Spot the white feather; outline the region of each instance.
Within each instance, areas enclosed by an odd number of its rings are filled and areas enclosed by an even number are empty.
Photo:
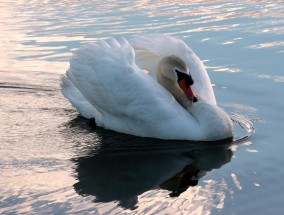
[[[167,36],[161,35],[159,41],[159,36],[155,35],[150,37],[143,36],[137,37],[130,42],[137,48],[136,52],[140,60],[141,65],[143,69],[149,69],[151,76],[147,75],[144,71],[137,66],[135,62],[135,52],[133,48],[126,39],[117,40],[115,39],[87,44],[75,51],[70,63],[70,67],[66,73],[66,77],[62,77],[62,93],[83,116],[87,118],[94,117],[98,126],[124,133],[145,137],[151,137],[165,139],[206,140],[211,140],[209,136],[204,133],[200,127],[199,122],[180,105],[167,90],[157,83],[156,79],[150,77],[155,75],[154,68],[157,64],[157,60],[166,55],[171,54],[175,54],[179,56],[189,64],[190,70],[194,78],[197,92],[199,93],[212,104],[216,102],[210,81],[202,63],[186,44],[179,40]]]
[[[195,82],[193,86],[194,91],[199,95],[201,95],[207,102],[212,104],[216,104],[216,100],[215,97],[208,74],[202,62],[194,52],[181,40],[167,35],[159,34],[153,34],[151,35],[141,35],[134,37],[131,41],[131,43],[135,49],[137,61],[141,64],[142,67],[148,70],[151,77],[156,78],[157,65],[162,58],[169,55],[175,55],[181,58],[188,66],[191,74]]]

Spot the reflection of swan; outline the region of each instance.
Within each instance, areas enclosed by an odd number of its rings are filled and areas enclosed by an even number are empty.
[[[95,118],[97,125],[120,132],[145,137],[153,137],[163,139],[177,139],[210,141],[228,138],[233,136],[233,128],[231,120],[225,112],[216,105],[214,93],[207,73],[202,63],[190,48],[183,41],[163,35],[138,36],[130,42],[135,46],[135,51],[127,40],[123,39],[120,42],[114,39],[85,45],[76,51],[70,63],[70,68],[62,79],[62,92],[85,118]],[[142,68],[147,70],[141,70],[135,63],[135,52]]]
[[[165,189],[172,192],[169,196],[177,196],[189,187],[197,184],[198,179],[214,168],[219,168],[230,160],[233,152],[225,146],[217,147],[213,144],[194,143],[188,142],[164,141],[160,140],[135,137],[97,128],[93,138],[100,141],[84,143],[84,150],[76,141],[76,148],[77,156],[73,160],[75,164],[75,171],[78,181],[74,186],[77,193],[81,195],[90,195],[95,196],[95,202],[103,202],[118,201],[120,206],[127,208],[132,208],[137,204],[138,196],[147,191],[154,189]],[[72,131],[68,137],[72,136]]]
[[[206,172],[219,168],[230,161],[233,154],[231,150],[224,146],[220,147],[202,148],[197,149],[189,150],[184,154],[192,159],[192,162],[183,168],[183,170],[159,186],[162,188],[172,191],[171,196],[177,196],[181,193],[185,191],[189,186],[193,186],[197,185],[199,179],[206,174]]]

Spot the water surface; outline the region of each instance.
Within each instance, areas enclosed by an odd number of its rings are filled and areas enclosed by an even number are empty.
[[[284,186],[283,153],[283,121],[284,63],[283,59],[284,5],[282,1],[228,1],[224,0],[214,1],[206,0],[186,1],[117,1],[113,0],[97,1],[20,0],[0,2],[1,19],[0,38],[0,167],[0,214],[155,214],[279,214],[283,212]],[[60,93],[59,78],[67,69],[72,50],[85,43],[111,37],[127,37],[140,33],[164,33],[182,38],[205,63],[214,88],[218,103],[228,112],[239,117],[243,121],[249,121],[253,123],[256,133],[249,138],[238,143],[212,144],[154,140],[134,137],[100,129],[93,130]]]

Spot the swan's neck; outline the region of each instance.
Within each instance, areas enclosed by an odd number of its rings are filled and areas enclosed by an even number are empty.
[[[190,106],[190,102],[183,91],[179,86],[177,82],[172,80],[172,79],[165,76],[164,75],[163,73],[159,72],[157,74],[157,79],[158,83],[164,87],[171,93],[178,103],[184,107],[186,109]]]

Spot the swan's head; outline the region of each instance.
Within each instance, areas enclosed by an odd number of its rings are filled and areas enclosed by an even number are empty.
[[[188,106],[188,103],[193,103],[199,101],[191,86],[194,84],[194,80],[189,72],[189,68],[182,59],[174,55],[170,55],[172,56],[167,56],[161,59],[158,66],[157,75],[157,79],[160,84],[165,87],[168,91],[172,93],[176,100],[183,106]]]

